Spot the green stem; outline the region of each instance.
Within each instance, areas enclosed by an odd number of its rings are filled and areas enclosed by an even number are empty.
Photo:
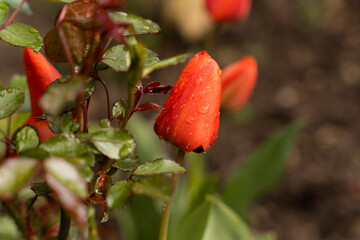
[[[71,219],[67,214],[61,206],[61,211],[60,228],[58,238],[58,240],[67,240],[68,238],[71,223]]]
[[[165,202],[163,206],[163,210],[161,218],[160,229],[159,236],[159,240],[167,240],[168,225],[169,221],[171,206],[173,198],[175,192],[178,179],[178,174],[173,174],[172,176],[173,188],[172,192],[168,200],[166,201]],[[185,153],[180,148],[179,150],[176,161],[179,165],[181,165],[183,161]]]
[[[9,215],[14,221],[16,225],[21,233],[23,235],[24,239],[28,240],[30,239],[28,235],[27,234],[24,223],[22,222],[21,221],[19,217],[13,210],[4,200],[0,200],[0,201],[2,205]]]

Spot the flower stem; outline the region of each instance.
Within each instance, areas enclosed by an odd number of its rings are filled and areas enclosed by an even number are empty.
[[[58,240],[67,240],[68,238],[71,223],[71,219],[70,218],[62,207],[61,206],[61,211],[60,228],[58,238]]]
[[[159,240],[166,240],[167,238],[168,226],[170,213],[171,207],[172,202],[173,198],[175,192],[178,179],[178,174],[173,174],[172,176],[173,188],[172,192],[168,200],[166,201],[165,202],[163,206],[163,210],[161,218],[160,229],[159,236]],[[180,149],[177,156],[176,163],[182,165],[183,160],[184,158],[185,152]]]

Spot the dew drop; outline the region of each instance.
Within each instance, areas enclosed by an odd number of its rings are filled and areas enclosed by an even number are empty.
[[[173,114],[173,119],[176,120],[178,116],[176,113],[174,116]]]
[[[169,125],[166,129],[166,133],[169,134],[170,132],[170,127]]]
[[[185,106],[185,104],[181,104],[180,107],[180,109],[183,109]]]
[[[203,79],[200,77],[196,79],[196,85],[200,85],[200,83],[201,83]]]
[[[195,119],[193,116],[189,115],[186,117],[186,122],[191,123],[193,123]]]
[[[176,109],[178,104],[176,102],[173,106],[172,104],[172,109]]]
[[[34,28],[31,27],[30,30],[31,33],[37,33],[38,31]]]
[[[203,91],[199,92],[199,96],[200,98],[204,98],[205,96],[205,90],[201,90]]]
[[[194,98],[195,94],[193,92],[192,95],[188,98],[191,100]]]
[[[208,131],[206,135],[209,137],[213,134],[212,133],[211,131]]]
[[[207,104],[203,105],[199,105],[197,109],[199,112],[204,114],[209,112],[210,106],[210,104]]]

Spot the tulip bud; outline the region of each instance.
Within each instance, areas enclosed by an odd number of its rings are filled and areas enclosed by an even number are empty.
[[[258,69],[256,60],[252,56],[247,56],[232,64],[225,68],[223,72],[222,85],[222,97],[221,106],[224,110],[233,111],[239,109],[247,102],[251,95],[256,83],[257,79],[257,75]]]
[[[173,144],[186,152],[194,151],[197,152],[202,152],[211,147],[217,136],[219,125],[219,111],[221,99],[221,71],[217,63],[208,55],[206,50],[195,55],[189,62],[182,72],[178,80],[171,91],[167,100],[163,105],[162,111],[155,121],[154,130],[159,137]]]
[[[212,18],[217,22],[228,21],[241,21],[247,18],[250,12],[252,0],[206,0],[206,5]]]
[[[61,76],[57,71],[46,59],[41,53],[36,53],[32,50],[26,47],[24,49],[24,56],[25,68],[27,77],[27,81],[29,89],[31,104],[31,108],[32,114],[27,120],[24,124],[31,124],[37,128],[40,141],[43,141],[56,135],[52,132],[49,127],[48,122],[44,120],[36,121],[36,117],[40,117],[42,115],[43,111],[39,104],[39,102],[45,91],[50,84]]]
[[[41,116],[43,112],[39,104],[40,99],[43,95],[46,89],[52,82],[61,77],[61,76],[57,71],[46,59],[41,53],[36,53],[32,50],[25,46],[24,51],[24,57],[25,67],[29,89],[30,94],[31,104],[32,113],[37,117]]]

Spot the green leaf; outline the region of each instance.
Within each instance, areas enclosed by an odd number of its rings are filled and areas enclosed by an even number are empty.
[[[23,104],[24,100],[24,91],[20,89],[13,88],[9,88],[0,91],[0,119],[8,117],[11,115]]]
[[[89,166],[85,165],[78,167],[78,170],[82,177],[83,176],[86,180],[86,181],[90,182],[94,174],[92,170]]]
[[[9,25],[4,29],[0,30],[0,37],[5,41],[13,45],[17,46],[26,47],[26,46],[32,49],[37,52],[39,52],[42,46],[42,39],[40,34],[38,30],[31,26],[25,24],[21,24],[18,23]]]
[[[126,115],[128,110],[128,106],[129,104],[127,100],[128,99],[121,99],[114,103],[113,107],[112,108],[112,112],[113,118],[120,119]]]
[[[31,103],[29,91],[27,81],[27,79],[25,75],[14,74],[16,75],[13,75],[10,81],[9,86],[12,88],[19,88],[24,90],[25,99],[24,100],[24,104],[17,110],[20,112],[31,112]]]
[[[129,23],[131,23],[133,27],[135,34],[139,34],[156,33],[160,32],[160,28],[158,24],[155,23],[150,20],[141,18],[141,17],[123,12],[113,12],[115,13],[110,13],[110,17],[115,21],[119,21]],[[127,35],[132,34],[130,31],[127,30],[123,33]]]
[[[62,134],[64,135],[59,135],[52,138],[50,138],[46,140],[40,144],[39,148],[44,150],[48,152],[53,156],[63,156],[61,157],[68,156],[73,157],[80,156],[88,152],[79,139],[75,138],[75,136],[71,134]]]
[[[61,131],[64,133],[71,133],[76,132],[79,128],[79,123],[73,120],[72,118],[72,114],[70,113],[65,113],[67,114],[63,114],[60,118],[60,123]]]
[[[48,87],[40,101],[41,106],[45,112],[49,114],[54,116],[59,115],[62,111],[67,110],[72,110],[70,109],[76,106],[73,103],[69,108],[67,105],[74,102],[82,88],[81,80],[80,77],[74,77],[63,83],[59,83],[59,81],[55,81]]]
[[[111,209],[115,209],[119,207],[121,207],[127,203],[130,198],[132,194],[131,189],[133,182],[128,180],[124,180],[116,183],[112,186],[111,187],[107,193],[106,201],[109,208]]]
[[[107,128],[111,127],[111,123],[110,123],[109,119],[102,119],[101,121],[100,119],[100,124],[101,128]]]
[[[128,50],[126,46],[121,44],[113,47],[107,50],[103,56],[102,64],[103,63],[113,68],[116,71],[123,71],[123,72],[127,71],[130,65],[130,56]]]
[[[51,192],[50,191],[49,187],[46,183],[42,182],[36,182],[38,183],[33,183],[31,186],[31,190],[38,196],[44,196]]]
[[[282,174],[287,156],[293,148],[296,142],[299,131],[303,128],[303,122],[296,122],[277,133],[269,140],[260,146],[248,159],[244,164],[237,169],[226,185],[223,194],[224,202],[244,217],[246,214],[246,210],[253,201],[272,188],[278,181]]]
[[[166,176],[162,175],[154,175],[156,176],[145,177],[134,183],[132,187],[132,192],[137,195],[144,195],[155,198],[161,200],[167,200],[171,194],[173,186],[172,179]]]
[[[93,133],[91,141],[101,153],[112,159],[123,159],[127,157],[134,151],[135,147],[135,143],[131,135],[123,130],[117,129],[108,128],[106,129],[101,129],[100,131]]]
[[[36,131],[34,127],[27,125],[25,125],[25,126],[19,129],[15,134],[16,151],[18,152],[22,152],[32,148],[36,148],[39,144],[40,141]]]
[[[24,157],[37,159],[39,160],[43,160],[49,157],[50,156],[49,153],[41,149],[37,148],[32,148],[34,149],[29,149],[24,151],[20,153],[20,156]]]
[[[176,232],[171,239],[180,240],[180,239],[197,240],[199,239],[214,240],[222,239],[251,240],[255,239],[251,235],[249,228],[241,218],[232,210],[221,201],[211,196],[207,196],[207,200],[201,205],[187,216],[183,221]]]
[[[87,196],[87,184],[81,176],[75,166],[63,159],[54,157],[49,159],[45,161],[45,168],[48,174],[49,174],[55,179],[69,190],[75,195],[83,198]]]
[[[103,58],[102,62],[112,68],[116,71],[126,72],[129,68],[131,63],[131,59],[128,47],[122,44],[113,47],[107,50],[103,56]],[[146,49],[145,60],[145,66],[151,66],[158,62],[159,62],[159,60],[156,53],[148,49]]]
[[[11,8],[16,9],[21,2],[23,0],[1,0],[4,2],[8,3]],[[32,11],[31,11],[29,3],[26,1],[20,10],[20,12],[22,12],[29,15],[32,14]]]
[[[28,182],[32,176],[36,168],[37,161],[33,159],[23,158],[17,158],[6,162],[0,166],[0,195],[12,195]]]
[[[155,175],[168,173],[172,173],[181,174],[186,172],[186,169],[181,166],[177,163],[171,160],[165,159],[156,159],[156,160],[149,162],[143,164],[137,167],[133,174],[135,175],[144,176]]]
[[[0,25],[4,23],[7,17],[9,9],[9,5],[8,4],[4,2],[0,2]]]
[[[192,55],[190,54],[183,54],[176,56],[166,59],[157,62],[153,62],[153,64],[146,64],[146,66],[144,70],[143,71],[143,77],[147,76],[148,75],[153,71],[163,69],[168,67],[182,64],[186,62]]]
[[[136,168],[140,163],[139,159],[136,157],[132,157],[132,156],[127,158],[119,160],[118,160],[111,165],[114,167],[120,169],[123,171],[134,171]]]
[[[8,240],[15,239],[19,239],[20,237],[20,233],[15,223],[12,218],[5,216],[1,216],[0,219],[0,227],[1,225],[0,232],[0,239]]]

